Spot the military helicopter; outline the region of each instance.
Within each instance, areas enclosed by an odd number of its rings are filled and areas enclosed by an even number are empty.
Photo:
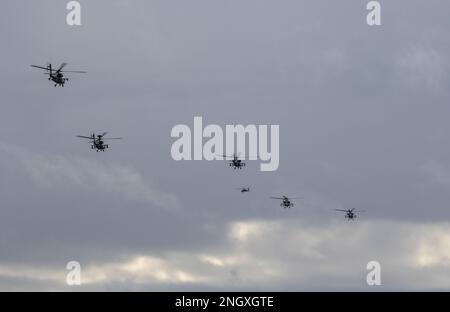
[[[350,209],[345,209],[347,210],[341,209],[335,209],[336,211],[345,212],[345,218],[349,220],[353,220],[357,218],[356,211],[356,209],[354,208]],[[358,212],[364,212],[363,210],[359,210]]]
[[[290,208],[294,206],[294,202],[293,204],[292,199],[301,199],[304,197],[292,197],[290,198],[284,195],[281,196],[283,197],[271,197],[269,198],[282,200],[280,206],[284,208]]]
[[[61,70],[68,64],[63,62],[57,70],[53,69],[51,64],[49,64],[45,67],[34,65],[29,65],[32,67],[42,69],[47,71],[47,73],[44,73],[49,75],[48,80],[52,80],[55,84],[54,85],[55,87],[59,85],[62,87],[64,87],[65,82],[69,80],[69,78],[64,78],[64,73],[88,73],[85,71],[65,71]]]
[[[121,138],[104,138],[104,137],[107,133],[108,132],[104,132],[100,135],[95,135],[95,133],[88,137],[89,136],[78,136],[76,137],[82,138],[89,139],[91,143],[91,149],[96,149],[97,153],[99,151],[105,151],[105,149],[109,148],[109,145],[108,144],[104,144],[104,140],[114,140],[123,139]]]
[[[240,190],[242,194],[243,193],[250,192],[250,187],[242,187],[237,189]]]
[[[229,166],[234,168],[235,169],[241,169],[246,165],[244,161],[240,159],[239,160],[239,156],[235,154],[232,155],[234,156],[221,155],[217,155],[226,158],[232,158],[230,161]]]

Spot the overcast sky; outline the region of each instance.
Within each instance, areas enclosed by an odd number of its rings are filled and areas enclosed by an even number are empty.
[[[239,1],[205,0],[176,1],[112,0],[82,1],[82,27],[66,26],[66,1],[56,0],[2,1],[0,11],[1,66],[0,83],[0,290],[287,290],[450,290],[450,95],[450,38],[449,1],[382,1],[382,27],[369,27],[366,23],[366,1],[243,0]],[[259,162],[252,161],[238,173],[221,161],[174,161],[171,156],[171,128],[180,123],[193,127],[194,116],[202,116],[205,124],[280,124],[280,166],[276,172],[259,172]],[[64,88],[57,88],[29,64],[42,64],[68,62],[67,70],[88,70],[86,75],[73,74]],[[95,153],[78,135],[88,135],[94,131],[126,138],[112,143],[106,153]],[[82,286],[66,286],[66,262],[79,261],[82,267]],[[376,288],[366,285],[366,264],[372,260],[380,261],[382,285]],[[281,209],[278,202],[268,197],[282,194],[305,197],[289,210]],[[333,209],[356,208],[365,210],[356,222],[349,222]],[[242,194],[235,188],[250,185],[251,193]]]

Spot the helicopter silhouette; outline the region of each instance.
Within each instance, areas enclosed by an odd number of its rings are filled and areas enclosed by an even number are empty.
[[[282,202],[280,204],[281,207],[286,208],[290,208],[294,206],[294,202],[293,204],[292,199],[301,199],[304,197],[288,197],[284,195],[281,196],[283,197],[270,197],[271,199],[275,199],[282,200]]]
[[[47,71],[47,73],[44,73],[49,75],[48,80],[52,80],[55,84],[54,85],[55,87],[59,85],[64,88],[65,83],[70,79],[64,77],[64,73],[88,73],[85,71],[65,71],[61,70],[68,64],[63,62],[57,70],[53,69],[51,64],[49,64],[45,67],[34,65],[29,65],[32,67],[42,69]]]
[[[235,169],[241,169],[247,164],[242,160],[238,158],[240,157],[236,154],[231,155],[233,156],[223,155],[217,155],[223,157],[226,159],[228,158],[232,158],[229,163],[229,166],[234,168]]]
[[[356,212],[360,212],[364,212],[364,210],[359,210],[357,211],[356,208],[351,208],[353,209],[335,209],[336,211],[345,212],[345,218],[349,220],[353,220],[357,218],[357,216]]]
[[[79,135],[76,137],[87,139],[89,139],[91,143],[91,149],[96,149],[97,153],[99,151],[104,151],[109,148],[109,145],[104,143],[105,140],[114,140],[123,139],[119,137],[117,138],[104,138],[104,136],[108,133],[106,132],[101,133],[103,134],[95,135],[95,133],[91,134],[91,136],[79,136]]]

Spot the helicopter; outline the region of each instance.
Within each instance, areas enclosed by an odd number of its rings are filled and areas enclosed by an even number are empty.
[[[29,65],[32,67],[42,69],[47,71],[47,73],[44,73],[49,75],[48,80],[52,80],[55,84],[54,85],[55,87],[59,85],[64,88],[64,84],[70,79],[64,77],[64,73],[88,73],[85,71],[65,71],[61,70],[68,64],[63,62],[57,70],[53,69],[51,64],[49,64],[45,67],[34,65]]]
[[[230,161],[229,166],[234,168],[235,169],[241,169],[246,165],[244,161],[240,159],[239,160],[239,156],[235,154],[232,155],[234,156],[221,155],[217,155],[226,158],[232,158]]]
[[[356,209],[354,208],[350,209],[345,209],[347,210],[341,209],[335,209],[336,211],[345,212],[345,218],[349,220],[353,220],[357,218]],[[363,212],[363,210],[359,210],[358,212]]]
[[[301,199],[304,197],[290,197],[290,198],[284,195],[281,196],[283,197],[271,197],[269,198],[276,199],[282,200],[282,201],[280,205],[281,207],[286,208],[290,208],[294,206],[294,202],[293,204],[292,199]]]
[[[250,187],[242,187],[237,189],[240,190],[242,194],[243,193],[250,192]]]
[[[104,144],[104,140],[114,140],[123,139],[119,137],[117,138],[104,138],[104,137],[107,133],[108,132],[104,132],[101,134],[97,135],[96,136],[94,132],[91,136],[78,136],[76,137],[82,138],[89,139],[91,143],[91,149],[96,149],[97,153],[99,151],[104,151],[109,148],[109,145],[108,144]]]

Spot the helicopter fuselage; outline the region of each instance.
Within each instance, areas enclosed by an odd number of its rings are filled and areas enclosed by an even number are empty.
[[[241,161],[243,160],[237,159],[236,158],[230,161],[230,167],[234,167],[234,169],[242,169],[243,166],[245,166],[245,162]]]
[[[292,202],[288,199],[284,199],[280,205],[281,206],[284,208],[290,208],[294,206]]]
[[[63,77],[65,76],[61,73],[57,73],[59,74],[49,74],[49,80],[55,82],[55,86],[58,85],[64,86],[65,82],[69,79]]]
[[[95,149],[98,151],[103,151],[108,148],[110,147],[102,141],[103,140],[95,139],[96,140],[92,141],[91,149]]]

